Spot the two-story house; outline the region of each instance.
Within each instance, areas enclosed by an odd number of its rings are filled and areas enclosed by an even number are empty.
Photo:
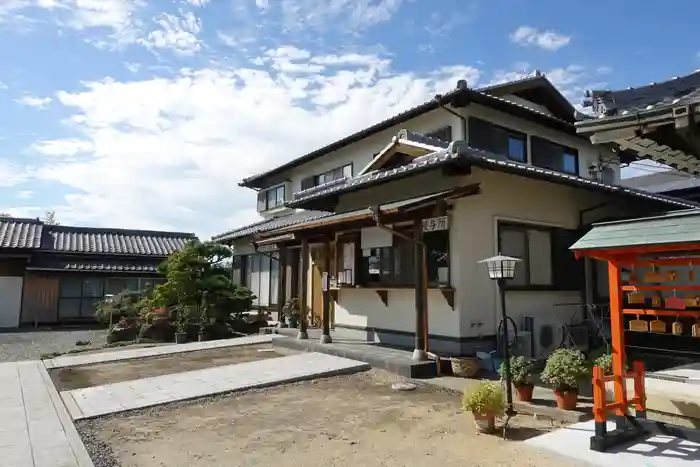
[[[530,354],[541,355],[559,344],[564,334],[561,323],[569,324],[584,317],[579,305],[594,295],[596,273],[592,263],[577,262],[568,249],[592,221],[699,206],[695,203],[619,186],[619,166],[628,156],[604,146],[595,146],[574,131],[574,108],[542,74],[483,89],[470,89],[464,80],[448,93],[264,173],[242,180],[241,185],[258,191],[258,209],[264,217],[263,221],[218,235],[213,239],[232,245],[235,251],[234,272],[236,279],[252,288],[261,307],[278,305],[289,297],[298,297],[311,308],[311,321],[318,322],[323,310],[330,308],[330,324],[335,333],[415,349],[414,356],[423,358],[425,349],[445,355],[462,355],[494,348],[500,318],[498,292],[479,260],[501,253],[522,259],[506,293],[507,308],[521,334],[531,335]],[[600,288],[605,289],[605,275],[601,275]]]

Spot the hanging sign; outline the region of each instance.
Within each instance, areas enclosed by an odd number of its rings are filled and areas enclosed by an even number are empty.
[[[440,217],[435,217],[423,219],[423,232],[430,232],[437,231],[448,230],[449,228],[448,216],[438,216]]]

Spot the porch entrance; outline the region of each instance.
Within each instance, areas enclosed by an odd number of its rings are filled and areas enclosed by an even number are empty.
[[[311,261],[311,272],[312,276],[311,285],[311,310],[310,314],[311,318],[310,326],[319,328],[322,326],[323,306],[323,273],[328,272],[329,277],[333,268],[334,257],[333,252],[333,246],[331,243],[331,251],[327,252],[324,244],[310,245]],[[330,308],[329,313],[330,323],[330,327],[334,328],[334,308],[335,302],[331,299],[329,303]],[[330,271],[325,271],[326,255],[330,255]]]

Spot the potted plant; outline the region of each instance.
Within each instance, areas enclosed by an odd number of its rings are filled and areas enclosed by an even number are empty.
[[[589,374],[589,369],[584,355],[580,350],[563,348],[555,350],[547,359],[544,370],[541,374],[542,381],[550,385],[555,393],[558,408],[568,410],[572,410],[576,408],[579,383],[587,378]]]
[[[510,359],[510,365],[511,381],[516,390],[516,396],[518,401],[528,402],[532,401],[534,385],[532,382],[532,375],[533,365],[532,361],[522,356],[512,356]],[[505,377],[505,366],[502,362],[499,371],[502,381]]]
[[[492,433],[496,430],[495,423],[495,418],[503,414],[505,408],[504,393],[502,387],[498,382],[490,381],[482,381],[472,392],[465,392],[462,402],[462,406],[463,410],[472,412],[474,418],[477,431],[483,433]]]
[[[176,306],[176,325],[175,340],[176,344],[184,344],[187,340],[187,336],[186,329],[188,321],[188,308],[185,306]]]
[[[290,328],[297,328],[299,319],[300,311],[300,302],[299,298],[292,298],[285,304],[283,308],[283,312]]]

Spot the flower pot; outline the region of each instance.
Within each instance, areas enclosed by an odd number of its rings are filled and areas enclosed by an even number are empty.
[[[480,369],[479,360],[476,358],[460,358],[453,357],[451,360],[451,365],[454,376],[468,378],[475,378],[478,374]]]
[[[575,410],[577,404],[578,389],[555,389],[554,391],[557,408],[565,410]]]
[[[472,412],[474,417],[475,425],[477,432],[482,433],[488,434],[496,432],[495,421],[495,414],[484,414]]]
[[[186,343],[187,339],[187,333],[185,332],[176,332],[175,335],[175,343],[178,344],[182,344]]]
[[[533,395],[534,386],[530,384],[521,384],[515,386],[516,392],[516,397],[518,401],[527,402],[532,401]]]

